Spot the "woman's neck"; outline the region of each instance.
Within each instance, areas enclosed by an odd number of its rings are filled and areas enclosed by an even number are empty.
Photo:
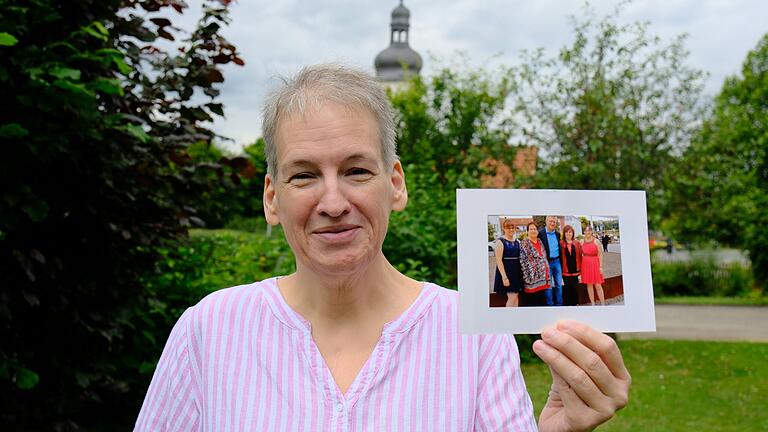
[[[278,281],[281,292],[287,304],[306,319],[314,326],[321,325],[353,325],[367,319],[381,320],[383,324],[398,316],[415,300],[420,291],[422,284],[402,274],[389,263],[382,254],[362,271],[346,275],[336,275],[320,274],[302,266],[298,266],[297,272]]]

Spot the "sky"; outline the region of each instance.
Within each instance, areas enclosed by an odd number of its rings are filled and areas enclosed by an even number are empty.
[[[271,0],[240,0],[231,6],[231,24],[221,33],[237,47],[246,63],[244,67],[225,65],[220,101],[224,104],[226,118],[217,120],[213,126],[215,132],[233,139],[222,146],[234,151],[252,142],[261,135],[261,107],[265,94],[279,82],[278,76],[291,76],[304,65],[338,60],[373,72],[373,60],[389,43],[390,11],[399,4],[397,0]],[[581,16],[584,2],[573,0],[405,0],[404,4],[411,10],[410,44],[424,59],[423,75],[427,75],[465,54],[470,67],[517,64],[520,51],[541,48],[551,55],[572,42],[573,36],[567,19],[571,15]],[[668,41],[682,33],[690,35],[685,45],[691,53],[687,64],[709,73],[704,93],[710,97],[718,92],[726,76],[737,74],[746,55],[768,30],[768,0],[636,0],[626,6],[619,21],[625,23],[640,21],[650,21],[650,32]],[[189,29],[198,18],[202,0],[188,0],[190,7],[184,14],[174,19],[175,24]],[[590,3],[599,17],[609,13],[616,7],[617,1],[595,0]]]

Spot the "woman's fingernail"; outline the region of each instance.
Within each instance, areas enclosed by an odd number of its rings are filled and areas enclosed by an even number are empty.
[[[538,340],[533,344],[533,348],[536,353],[541,355],[542,354],[547,354],[551,349],[546,343],[540,340]]]

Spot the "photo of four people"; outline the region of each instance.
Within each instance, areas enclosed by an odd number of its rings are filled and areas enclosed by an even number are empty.
[[[493,215],[488,217],[488,238],[490,307],[547,306],[599,306],[624,304],[623,284],[622,280],[620,234],[617,216]]]

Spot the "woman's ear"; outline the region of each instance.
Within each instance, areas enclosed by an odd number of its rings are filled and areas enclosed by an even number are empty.
[[[395,161],[391,174],[391,180],[393,189],[392,204],[392,210],[397,211],[401,211],[407,206],[408,196],[404,173],[400,161]]]
[[[270,174],[266,174],[264,183],[263,202],[263,207],[266,220],[270,225],[275,225],[279,224],[279,218],[277,213],[278,205],[278,201],[276,195],[275,184]]]

